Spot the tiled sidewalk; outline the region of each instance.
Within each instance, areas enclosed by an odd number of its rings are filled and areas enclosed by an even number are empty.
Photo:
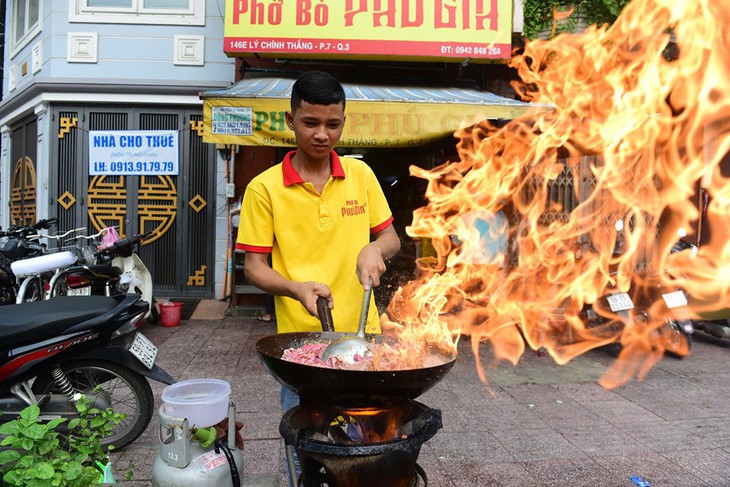
[[[600,351],[593,351],[561,367],[549,358],[527,350],[518,366],[494,365],[488,371],[491,391],[478,379],[469,343],[462,343],[458,360],[444,380],[417,400],[430,407],[442,409],[444,427],[420,450],[419,463],[427,473],[430,487],[528,487],[545,486],[636,487],[639,477],[655,487],[718,487],[730,484],[730,342],[721,342],[697,333],[691,356],[681,360],[665,357],[641,383],[635,380],[611,392],[595,384],[614,359]],[[257,338],[274,332],[274,325],[243,317],[227,317],[220,320],[188,320],[173,328],[147,326],[143,332],[160,347],[158,363],[179,380],[207,377],[225,380],[231,384],[239,418],[244,421],[244,466],[246,487],[283,485],[281,443],[278,427],[282,414],[278,406],[278,383],[264,370],[253,347]],[[150,485],[152,463],[159,452],[157,416],[147,430],[134,444],[112,455],[118,481],[125,480],[124,472],[133,465],[133,481],[119,483],[132,486]],[[162,384],[153,383],[158,408]]]

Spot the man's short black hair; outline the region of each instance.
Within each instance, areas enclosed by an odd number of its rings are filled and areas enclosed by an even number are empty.
[[[344,110],[346,102],[344,90],[342,86],[334,76],[328,73],[320,71],[309,71],[302,74],[295,82],[292,88],[291,99],[291,109],[293,113],[299,107],[303,101],[316,105],[323,105],[342,104]]]

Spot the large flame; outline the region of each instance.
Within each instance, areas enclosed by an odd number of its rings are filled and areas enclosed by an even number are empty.
[[[438,256],[419,260],[420,277],[399,289],[390,304],[385,330],[455,347],[461,335],[470,335],[475,353],[482,342],[490,342],[495,358],[517,362],[527,347],[546,350],[560,365],[593,348],[612,343],[622,343],[622,353],[600,383],[612,388],[636,376],[641,379],[666,351],[687,354],[687,345],[667,335],[663,313],[658,312],[654,288],[681,288],[694,298],[692,314],[728,304],[730,251],[727,241],[730,186],[719,165],[730,149],[730,54],[724,28],[730,18],[719,6],[707,1],[634,0],[610,28],[591,26],[585,33],[529,42],[511,64],[523,81],[516,87],[525,99],[552,109],[539,109],[498,129],[486,123],[457,132],[459,160],[427,171],[412,166],[411,173],[428,181],[428,205],[417,210],[407,234],[432,242]],[[588,327],[581,318],[581,310],[613,290],[628,292],[642,304],[649,318],[638,320],[638,309],[628,321],[606,312],[605,317],[622,326]],[[712,239],[697,252],[669,253],[680,231],[696,231],[700,212],[694,202],[703,190],[711,197],[704,222],[712,227]],[[487,221],[491,233],[508,226],[507,250],[496,244],[485,252],[485,236],[477,223]],[[487,380],[481,364],[479,375]]]

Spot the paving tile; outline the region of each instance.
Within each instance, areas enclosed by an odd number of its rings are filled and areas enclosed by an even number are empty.
[[[268,474],[274,474],[278,473],[281,463],[282,447],[282,441],[276,437],[276,439],[256,440],[245,440],[243,453],[244,455],[244,473],[251,475]]]
[[[718,448],[730,449],[730,425],[727,418],[709,418],[683,421],[677,425],[696,436],[703,439],[709,443],[713,449]],[[726,404],[727,410],[727,398],[723,398]]]
[[[691,355],[683,360],[662,359],[642,382],[635,380],[609,391],[595,383],[597,373],[611,365],[613,358],[601,351],[591,351],[562,367],[528,349],[514,369],[510,363],[495,363],[487,346],[478,351],[487,372],[487,385],[479,379],[468,338],[459,343],[460,356],[447,376],[417,400],[430,407],[442,410],[444,427],[422,446],[418,462],[426,471],[430,487],[550,487],[554,486],[635,487],[629,477],[639,474],[657,487],[718,487],[730,484],[730,408],[726,407],[730,391],[730,343],[697,338]],[[252,475],[281,487],[286,486],[278,427],[282,415],[278,404],[279,384],[262,365],[254,348],[257,338],[275,333],[275,326],[248,318],[228,316],[220,320],[184,320],[178,328],[146,325],[143,331],[160,349],[157,363],[180,380],[201,377],[217,377],[230,382],[238,416],[245,424],[244,471],[250,480]],[[150,486],[151,466],[159,453],[157,413],[141,438],[125,449],[111,453],[119,486]],[[152,382],[156,410],[162,404],[160,395],[164,385]],[[134,464],[134,479],[124,483],[123,470]]]
[[[484,463],[472,461],[457,461],[449,464],[448,477],[452,484],[447,484],[462,487],[534,487],[542,484],[522,465],[518,463]],[[441,484],[432,484],[438,486]]]
[[[244,422],[243,434],[244,438],[259,439],[280,438],[279,427],[281,419],[281,411],[279,407],[276,407],[273,412],[271,411],[246,412],[238,414],[238,418]]]
[[[577,427],[589,425],[596,426],[608,425],[607,421],[597,414],[586,408],[583,404],[567,399],[558,399],[552,402],[541,402],[534,407],[535,411],[543,420],[546,424],[556,428],[561,427]]]
[[[152,446],[145,446],[134,444],[134,448],[127,448],[118,452],[111,452],[110,457],[112,464],[114,477],[118,480],[132,480],[136,482],[150,482],[152,477],[152,465],[159,455],[159,444]],[[131,479],[127,479],[127,472],[131,472]]]
[[[639,442],[648,447],[652,450],[659,453],[666,452],[673,452],[691,450],[703,450],[712,448],[712,444],[705,439],[698,435],[687,426],[684,421],[665,421],[662,422],[622,424],[617,426]]]
[[[497,437],[504,449],[511,454],[516,461],[525,462],[566,459],[588,459],[578,448],[567,440],[564,436],[554,429],[516,429],[510,432],[505,432]]]
[[[516,429],[531,429],[550,428],[545,422],[545,418],[539,414],[537,407],[530,407],[530,405],[509,401],[496,401],[480,408],[465,408],[458,412],[464,419],[464,426],[465,430],[489,431],[495,434],[504,434]]]
[[[555,403],[555,401],[567,399],[565,394],[548,384],[519,384],[521,385],[505,386],[504,391],[511,396],[517,402],[533,407],[539,404],[542,405]]]
[[[649,385],[645,385],[639,389],[628,392],[623,391],[619,394],[657,416],[665,420],[708,418],[716,416],[716,410],[707,407],[703,405],[706,401],[693,402],[690,398],[685,398],[682,394],[682,384],[678,384],[673,387],[665,386],[662,390]]]
[[[664,453],[662,455],[671,460],[688,472],[693,474],[702,480],[712,485],[725,486],[730,485],[730,453],[720,449],[711,449],[709,450],[694,450]]]
[[[508,368],[505,367],[489,371],[490,380],[501,387],[519,384],[559,384],[565,382],[567,377],[573,383],[594,383],[606,372],[606,366],[599,362],[583,357],[579,357],[562,366],[559,366],[547,358],[533,364],[527,365],[521,361],[517,366]]]
[[[625,399],[619,398],[619,400],[597,401],[599,400],[591,401],[581,402],[582,406],[599,416],[605,421],[611,424],[632,423],[639,423],[657,421],[661,421],[664,419],[636,404]]]
[[[596,401],[613,401],[624,400],[621,396],[614,391],[609,390],[595,383],[582,383],[578,384],[567,382],[569,383],[555,384],[551,386],[559,391],[563,396],[574,401],[581,403]]]
[[[495,463],[510,462],[514,460],[514,456],[506,449],[496,437],[486,432],[468,432],[450,433],[441,431],[428,441],[427,445],[436,453],[438,459],[445,464],[457,461],[470,461],[488,463]]]
[[[593,487],[612,486],[616,485],[615,480],[607,478],[607,473],[602,467],[586,457],[576,457],[563,459],[527,462],[520,463],[535,480],[535,484],[544,487],[561,487],[565,486],[578,487]]]
[[[449,473],[450,466],[441,461],[438,457],[436,453],[428,442],[423,444],[416,463],[423,469],[427,479],[428,485],[443,487],[454,487],[459,484],[454,483],[449,477]]]
[[[627,433],[612,425],[593,425],[586,427],[587,426],[564,428],[557,428],[563,437],[576,447],[583,453],[590,457],[606,454],[611,455],[636,452],[637,453],[652,451],[647,446],[634,439]]]
[[[633,476],[638,476],[647,481],[654,487],[719,487],[723,484],[709,483],[703,479],[698,477],[691,472],[683,468],[675,462],[657,453],[635,454],[626,454],[616,455],[597,455],[593,460],[609,472],[612,477],[623,479],[624,483],[619,485],[625,485],[631,487],[635,487],[634,483],[629,479]]]

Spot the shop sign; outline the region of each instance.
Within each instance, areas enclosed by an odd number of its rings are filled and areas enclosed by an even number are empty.
[[[512,0],[235,0],[226,2],[224,37],[224,52],[230,55],[275,55],[281,57],[292,56],[385,59],[401,59],[426,58],[446,61],[504,59],[511,58]]]
[[[468,126],[488,118],[513,118],[526,111],[524,106],[509,106],[459,105],[457,109],[444,103],[414,103],[367,101],[347,102],[345,126],[338,147],[401,147],[422,145],[451,134],[460,127]],[[285,111],[289,109],[289,99],[254,99],[212,98],[204,101],[204,119],[212,122],[204,124],[204,141],[216,143],[261,146],[296,146],[293,132],[285,124]]]
[[[175,130],[151,130],[149,131],[89,131],[89,175],[179,175],[179,133]]]

